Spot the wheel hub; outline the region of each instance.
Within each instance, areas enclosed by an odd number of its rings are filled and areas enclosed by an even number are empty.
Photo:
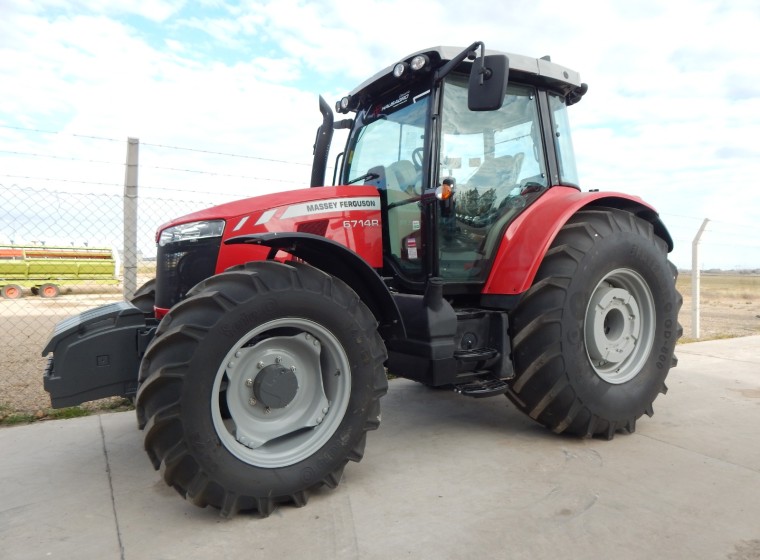
[[[322,446],[337,429],[347,408],[351,389],[350,367],[340,342],[331,332],[319,324],[308,320],[288,317],[267,322],[249,331],[234,344],[219,367],[213,389],[218,397],[211,403],[214,426],[224,446],[235,456],[247,463],[267,468],[291,465],[309,456]]]
[[[639,314],[639,307],[635,299],[626,289],[612,287],[608,284],[599,288],[595,293],[590,303],[586,326],[586,338],[589,357],[600,365],[607,363],[617,364],[625,360],[633,352],[640,329]]]
[[[262,405],[271,409],[278,409],[283,408],[292,402],[298,391],[298,381],[295,374],[291,369],[278,364],[272,364],[263,368],[255,378],[253,384],[253,395]]]
[[[591,366],[600,378],[611,384],[621,384],[629,381],[638,375],[650,354],[654,336],[656,312],[654,306],[654,300],[646,282],[640,274],[630,269],[622,268],[611,271],[603,278],[592,292],[585,315],[584,338],[586,349]]]

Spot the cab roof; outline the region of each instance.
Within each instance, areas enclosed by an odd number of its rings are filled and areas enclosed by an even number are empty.
[[[486,49],[486,55],[501,54],[508,56],[510,77],[516,72],[522,75],[516,78],[528,81],[545,83],[549,86],[564,92],[570,92],[582,86],[580,76],[578,72],[550,61],[548,57],[534,58],[522,55]],[[404,61],[408,62],[417,55],[424,54],[430,58],[433,68],[439,67],[455,57],[463,51],[465,47],[443,46],[437,46],[415,52],[392,64],[365,81],[350,92],[350,97],[360,96],[384,90],[396,80],[392,73],[394,66],[399,62]],[[465,61],[466,68],[469,69],[470,61]]]

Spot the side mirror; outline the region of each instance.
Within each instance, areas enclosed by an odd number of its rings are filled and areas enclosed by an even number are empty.
[[[468,108],[472,111],[491,111],[501,109],[506,92],[509,66],[507,55],[488,55],[474,59],[470,75],[468,91]]]

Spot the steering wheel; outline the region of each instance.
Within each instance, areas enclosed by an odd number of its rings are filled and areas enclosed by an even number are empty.
[[[412,162],[417,170],[421,170],[422,166],[424,149],[422,148],[417,148],[413,150],[411,156]]]

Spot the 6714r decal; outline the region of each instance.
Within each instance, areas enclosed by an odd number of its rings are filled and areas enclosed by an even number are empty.
[[[353,228],[372,227],[379,227],[379,219],[367,219],[363,220],[343,220],[343,227],[349,229]]]

